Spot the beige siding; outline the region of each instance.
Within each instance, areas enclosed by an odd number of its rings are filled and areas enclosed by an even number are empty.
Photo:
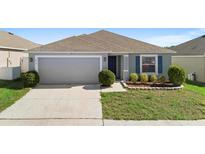
[[[9,51],[0,51],[0,67],[13,67],[20,66],[20,61],[22,57],[28,57],[28,54],[26,53],[21,52]]]
[[[173,56],[172,59],[172,64],[177,64],[181,66],[185,69],[186,73],[186,74],[196,72],[197,80],[197,81],[204,82],[205,82],[205,56]]]

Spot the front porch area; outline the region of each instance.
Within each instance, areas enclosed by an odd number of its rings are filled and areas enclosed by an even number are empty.
[[[112,71],[115,75],[116,76],[116,80],[127,80],[129,77],[129,55],[108,55],[108,69]]]

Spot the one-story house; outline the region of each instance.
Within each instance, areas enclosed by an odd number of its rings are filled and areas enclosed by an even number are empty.
[[[205,35],[189,41],[173,47],[171,47],[171,49],[176,51],[177,52],[175,56],[172,56],[172,63],[180,65],[185,69],[188,78],[188,74],[195,74],[195,79],[200,82],[205,82]]]
[[[116,75],[117,79],[128,80],[130,73],[135,72],[139,74],[142,73],[146,73],[150,74],[155,73],[158,75],[163,75],[167,76],[167,70],[171,63],[171,57],[175,52],[175,51],[150,44],[107,31],[103,30],[88,34],[84,34],[79,36],[75,36],[71,37],[38,47],[27,51],[29,55],[29,70],[35,70],[39,73],[40,77],[40,83],[48,84],[71,83],[98,83],[98,74],[101,70],[106,68],[110,70]]]
[[[25,53],[26,50],[40,46],[40,45],[23,38],[16,35],[10,32],[2,31],[0,31],[0,79],[9,80],[11,80],[19,77],[20,75],[21,69],[20,71],[21,59],[23,57],[28,57],[28,53]]]

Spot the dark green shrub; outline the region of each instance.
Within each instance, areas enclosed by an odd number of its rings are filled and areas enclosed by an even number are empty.
[[[162,83],[166,82],[166,77],[162,75],[162,77],[161,75],[158,80],[161,84]]]
[[[133,82],[137,82],[138,80],[138,75],[135,73],[131,73],[129,77],[130,81]]]
[[[150,77],[150,82],[156,82],[157,80],[158,79],[156,74],[152,74]]]
[[[111,86],[115,81],[115,74],[111,71],[107,69],[105,69],[101,71],[98,76],[100,84],[101,83],[103,84],[101,85],[107,86]]]
[[[144,83],[148,82],[148,75],[146,73],[142,73],[141,75],[140,73],[140,80],[143,84]]]
[[[38,84],[40,79],[38,73],[35,71],[29,71],[25,73],[23,73],[22,72],[21,77],[25,87],[34,87]]]
[[[185,72],[183,68],[179,66],[175,65],[171,65],[168,70],[168,74],[170,82],[171,82],[175,85],[179,86],[183,84],[185,81]]]

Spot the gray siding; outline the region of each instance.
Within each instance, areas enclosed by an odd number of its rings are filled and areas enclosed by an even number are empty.
[[[169,67],[171,64],[171,57],[172,59],[171,55],[162,55],[163,57],[163,73],[159,75],[166,75],[164,76],[168,77],[168,73],[167,75]]]

